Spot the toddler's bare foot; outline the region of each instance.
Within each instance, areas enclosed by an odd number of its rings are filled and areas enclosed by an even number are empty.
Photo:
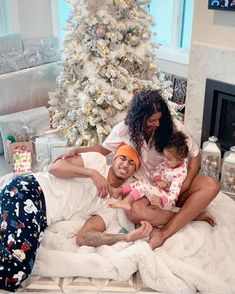
[[[130,203],[125,199],[123,200],[122,200],[118,202],[114,203],[110,203],[108,206],[108,207],[113,208],[123,208],[125,210],[130,211],[131,209],[131,203]]]
[[[196,221],[205,221],[209,223],[212,227],[216,225],[216,221],[215,219],[209,212],[205,211],[203,212],[193,220]]]

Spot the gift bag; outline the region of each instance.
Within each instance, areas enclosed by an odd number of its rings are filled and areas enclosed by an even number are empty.
[[[46,131],[50,129],[50,121],[49,114],[48,110],[44,107],[40,107],[28,110],[16,113],[0,116],[0,131],[2,136],[3,142],[4,154],[7,161],[11,161],[9,157],[9,152],[8,154],[9,149],[7,145],[7,138],[9,134],[13,135],[16,139],[17,142],[27,141],[31,139],[32,136],[38,136]]]
[[[13,174],[16,175],[24,175],[32,172],[32,162],[31,151],[29,150],[16,149],[13,153]]]
[[[13,163],[13,156],[16,151],[29,151],[31,155],[31,160],[32,160],[34,152],[33,147],[33,143],[32,141],[16,142],[13,143],[8,141],[8,146],[9,158],[9,162],[12,163]]]

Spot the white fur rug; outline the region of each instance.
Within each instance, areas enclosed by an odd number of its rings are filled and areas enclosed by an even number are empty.
[[[235,293],[235,201],[222,193],[220,193],[210,206],[209,211],[216,217],[217,225],[213,228],[204,222],[192,222],[166,241],[164,245],[153,252],[144,240],[140,240],[133,243],[120,242],[112,246],[102,246],[95,248],[84,246],[79,248],[75,243],[75,236],[77,231],[83,224],[85,220],[79,218],[69,221],[59,222],[51,226],[46,230],[40,247],[38,251],[36,263],[33,271],[33,275],[52,277],[64,277],[77,276],[112,279],[122,281],[128,280],[138,270],[145,285],[157,291],[167,293],[194,293],[198,292],[205,293]],[[119,210],[117,221],[108,228],[108,232],[119,232],[120,226],[126,226],[130,225],[125,219],[121,210]],[[0,178],[0,185],[4,179]]]

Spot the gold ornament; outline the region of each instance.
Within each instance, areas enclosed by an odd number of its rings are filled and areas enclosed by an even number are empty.
[[[99,25],[96,31],[96,34],[98,38],[105,38],[106,34],[106,29],[104,25]]]
[[[117,113],[115,108],[114,108],[110,106],[105,110],[105,112],[108,117],[112,117]]]
[[[78,13],[75,14],[75,19],[79,21],[82,19],[82,14],[80,10],[76,12]]]
[[[97,45],[97,49],[99,54],[104,57],[105,56],[109,53],[109,48],[104,44],[98,43]]]
[[[120,6],[124,4],[125,2],[125,0],[114,0],[114,2],[116,6]]]
[[[84,111],[83,111],[87,116],[91,114],[92,112],[93,107],[92,103],[86,103],[84,106]]]
[[[152,78],[154,75],[156,71],[156,67],[154,63],[149,63],[146,73],[146,75],[148,79],[152,79]]]
[[[80,141],[80,145],[78,146],[87,146],[88,144],[88,140],[82,137],[81,137]]]

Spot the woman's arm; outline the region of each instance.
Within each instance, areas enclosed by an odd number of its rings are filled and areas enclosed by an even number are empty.
[[[54,164],[57,160],[61,159],[65,159],[70,158],[81,153],[88,152],[96,152],[100,153],[105,156],[109,154],[112,151],[107,150],[107,149],[100,145],[95,145],[97,146],[78,147],[76,147],[67,152],[66,153],[61,155],[56,158],[53,162]]]

